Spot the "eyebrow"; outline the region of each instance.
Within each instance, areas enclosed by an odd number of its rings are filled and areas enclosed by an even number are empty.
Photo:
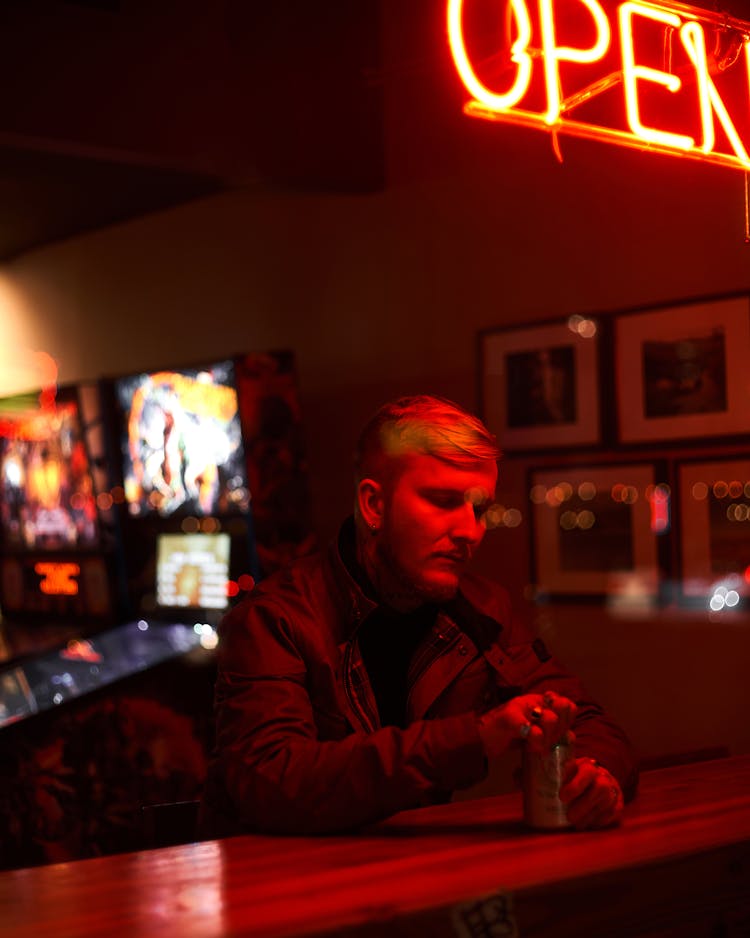
[[[434,486],[428,484],[419,488],[420,493],[426,496],[441,498],[454,498],[458,501],[467,501],[467,492],[471,490],[458,486],[454,487]],[[482,506],[493,500],[492,493],[484,492],[482,498],[477,500],[471,500],[475,506]]]

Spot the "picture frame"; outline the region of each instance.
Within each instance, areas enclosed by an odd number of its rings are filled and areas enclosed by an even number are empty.
[[[734,295],[710,299],[704,299],[614,316],[614,365],[616,388],[618,434],[621,444],[735,435],[750,431],[750,385],[746,380],[747,363],[750,358],[750,296]]]
[[[532,450],[598,444],[601,440],[599,377],[599,324],[594,320],[580,315],[567,319],[527,326],[485,330],[479,334],[480,360],[480,396],[482,416],[504,451]]]
[[[715,611],[746,604],[750,598],[750,584],[747,577],[750,568],[750,453],[729,458],[680,460],[677,465],[679,516],[679,539],[680,598],[693,604],[699,603]]]
[[[571,465],[532,470],[528,476],[532,521],[532,578],[538,598],[606,598],[613,604],[653,604],[660,598],[662,583],[661,551],[658,536],[669,529],[669,487],[660,481],[656,463],[633,464]]]

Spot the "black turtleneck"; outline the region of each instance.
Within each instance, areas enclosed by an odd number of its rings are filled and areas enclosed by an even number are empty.
[[[402,614],[382,605],[370,615],[360,628],[359,637],[360,650],[377,703],[381,724],[404,727],[406,723],[407,677],[410,664],[416,648],[431,628],[436,618],[437,610],[435,606],[425,605],[411,612]]]

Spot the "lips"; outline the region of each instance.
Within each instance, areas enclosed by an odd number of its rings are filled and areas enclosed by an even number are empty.
[[[456,564],[465,564],[470,558],[470,554],[466,551],[448,551],[444,552],[435,552],[433,556],[439,559],[443,559]]]

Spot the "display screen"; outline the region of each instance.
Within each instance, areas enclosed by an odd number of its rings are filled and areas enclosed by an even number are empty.
[[[230,536],[224,533],[204,534],[163,534],[157,536],[157,590],[156,599],[158,607],[194,609],[225,609],[228,604],[227,584],[229,579],[230,561]]]
[[[95,498],[88,456],[82,432],[78,406],[75,401],[58,401],[49,407],[14,411],[3,408],[0,423],[0,521],[5,548],[42,552],[94,547],[99,536]]]
[[[122,433],[121,442],[124,492],[130,514],[134,516],[168,517],[177,514],[203,516],[245,513],[249,508],[249,496],[233,362],[227,361],[206,368],[158,371],[119,379],[114,383],[117,402],[122,415]]]

